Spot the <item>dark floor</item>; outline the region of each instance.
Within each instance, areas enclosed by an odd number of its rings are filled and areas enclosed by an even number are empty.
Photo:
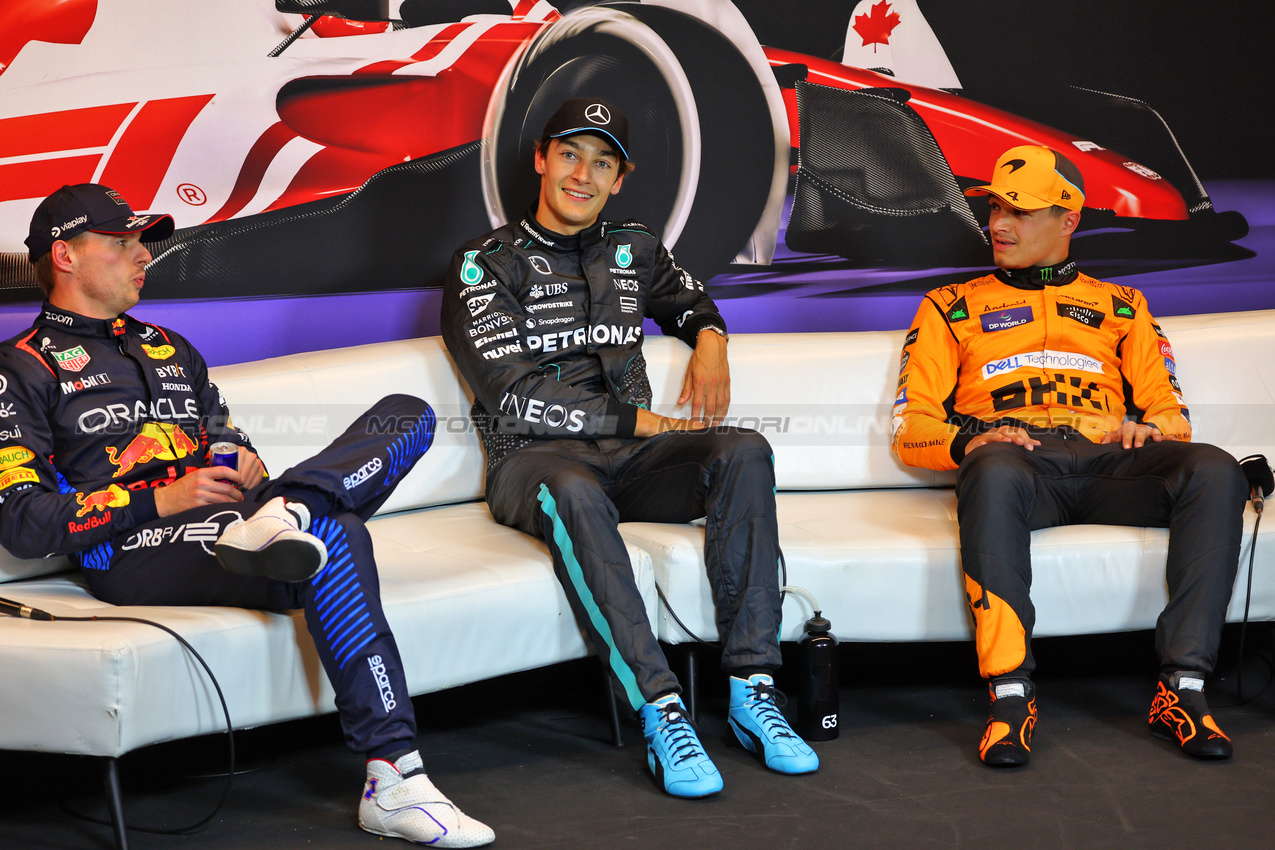
[[[1237,627],[1227,627],[1220,668],[1207,690],[1218,721],[1236,743],[1237,756],[1225,764],[1194,763],[1145,732],[1155,666],[1150,632],[1035,641],[1040,718],[1031,766],[996,772],[978,764],[976,753],[987,701],[968,644],[842,646],[841,737],[816,746],[823,762],[818,774],[802,777],[773,776],[725,739],[725,687],[720,675],[705,675],[700,734],[727,782],[723,794],[701,801],[676,800],[658,791],[646,770],[636,726],[627,728],[627,746],[617,750],[609,742],[598,663],[593,658],[418,698],[422,753],[433,780],[469,813],[494,827],[499,848],[641,847],[646,848],[840,847],[971,848],[1275,848],[1275,689],[1270,683],[1271,629],[1263,623],[1248,632],[1243,686],[1248,704],[1236,705]],[[333,716],[237,733],[240,770],[224,807],[201,832],[185,837],[129,833],[131,848],[369,848],[378,840],[354,824],[363,763],[345,751]],[[76,820],[68,810],[104,812],[97,760],[0,751],[0,848],[110,848],[111,829]],[[175,827],[197,820],[212,810],[224,779],[198,777],[225,771],[226,740],[217,736],[141,750],[122,759],[126,811],[132,824]]]

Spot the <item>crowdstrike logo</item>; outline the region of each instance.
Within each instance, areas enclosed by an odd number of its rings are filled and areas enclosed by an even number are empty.
[[[574,302],[570,300],[559,300],[525,305],[524,309],[529,312],[569,308],[574,306]]]
[[[382,657],[378,654],[370,657],[368,661],[369,668],[377,685],[383,705],[387,714],[397,706],[396,700],[387,673]]]

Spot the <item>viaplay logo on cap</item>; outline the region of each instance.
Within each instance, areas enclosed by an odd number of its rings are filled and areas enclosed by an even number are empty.
[[[55,239],[64,231],[85,223],[89,220],[86,214],[63,223],[59,226],[53,226],[51,229],[51,234]]]
[[[605,125],[611,123],[611,116],[609,111],[606,106],[600,103],[594,103],[585,110],[585,117],[594,124]]]

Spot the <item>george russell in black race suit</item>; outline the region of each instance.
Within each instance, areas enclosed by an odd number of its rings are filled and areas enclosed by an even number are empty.
[[[725,416],[729,401],[725,322],[700,282],[678,266],[655,233],[638,221],[603,221],[599,213],[629,172],[627,118],[615,105],[596,98],[572,98],[550,118],[535,152],[535,169],[541,176],[538,202],[527,215],[461,247],[454,256],[444,286],[441,317],[443,340],[475,396],[471,414],[487,454],[486,498],[495,521],[544,539],[572,610],[610,671],[614,692],[641,718],[651,771],[670,795],[699,798],[720,791],[724,782],[686,719],[678,684],[651,629],[618,523],[628,521],[681,523],[705,517],[705,561],[731,694],[728,722],[742,744],[778,773],[805,773],[817,769],[818,757],[791,729],[775,706],[773,672],[781,663],[778,640],[781,606],[773,451],[756,432],[711,424]],[[678,403],[691,402],[691,420],[674,419],[651,413],[652,393],[641,348],[646,317],[693,349]]]
[[[642,440],[633,436],[638,407],[650,406],[651,392],[641,348],[644,316],[649,314],[666,331],[693,346],[699,331],[725,325],[701,283],[682,270],[655,236],[639,222],[600,222],[571,237],[543,230],[529,215],[459,249],[445,282],[442,311],[444,340],[476,397],[471,413],[488,456],[487,500],[496,520],[547,540],[566,591],[603,657],[611,659],[617,694],[635,710],[661,693],[681,692],[649,625],[616,524],[621,521],[683,522],[705,515],[702,473],[697,464],[678,476],[665,453],[698,448],[724,434],[721,464],[738,455],[749,465],[749,473],[730,476],[732,487],[759,492],[747,497],[714,496],[722,504],[706,544],[709,572],[726,571],[715,583],[726,669],[778,666],[779,600],[776,565],[779,555],[774,529],[772,452],[762,436],[736,429],[717,428],[707,432],[673,432]],[[608,483],[629,463],[644,482],[620,495],[591,486],[595,476]],[[767,526],[760,535],[723,534],[755,520]],[[770,503],[756,517],[735,513]],[[571,547],[560,545],[563,533],[570,534]]]
[[[455,256],[445,284],[442,334],[450,351],[477,394],[472,413],[486,450],[489,470],[495,468],[507,453],[539,439],[633,438],[638,407],[649,408],[651,393],[642,352],[643,318],[649,314],[665,332],[694,347],[701,329],[725,333],[725,323],[700,282],[681,269],[653,233],[640,222],[600,222],[578,234],[566,236],[543,230],[531,214],[462,247]]]

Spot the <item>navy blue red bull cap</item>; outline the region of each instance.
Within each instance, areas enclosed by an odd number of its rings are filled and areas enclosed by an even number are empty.
[[[33,214],[28,235],[25,241],[32,264],[51,249],[55,241],[66,240],[87,231],[109,234],[141,233],[141,242],[153,242],[169,238],[175,230],[174,220],[167,214],[136,215],[122,195],[107,187],[91,183],[65,185],[42,201]]]
[[[624,113],[617,107],[601,98],[571,98],[564,102],[544,126],[543,139],[559,138],[580,133],[595,133],[606,137],[616,144],[622,158],[626,161],[630,159],[627,152],[628,140],[628,121]]]

